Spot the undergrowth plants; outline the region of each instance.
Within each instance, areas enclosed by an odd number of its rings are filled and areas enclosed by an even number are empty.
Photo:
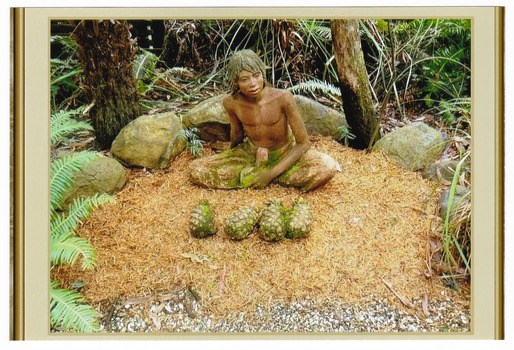
[[[98,194],[84,198],[76,198],[67,206],[67,195],[74,185],[76,174],[87,163],[98,157],[98,152],[87,151],[73,152],[66,156],[51,160],[50,181],[50,270],[62,264],[73,265],[82,259],[82,269],[90,269],[94,267],[96,262],[95,250],[88,240],[75,235],[79,224],[89,217],[93,209],[105,203],[115,201],[112,196],[105,194]],[[60,284],[57,280],[50,283],[50,322],[52,329],[69,330],[80,332],[92,332],[100,329],[97,321],[98,313],[86,303],[78,291],[59,288]],[[83,107],[77,110],[55,112],[51,117],[51,143],[55,145],[66,140],[70,135],[79,130],[90,129],[88,123],[75,121],[71,116],[79,114]]]
[[[367,43],[367,58],[370,69],[370,80],[374,96],[377,102],[386,97],[388,91],[392,88],[398,109],[402,111],[406,102],[423,102],[428,110],[434,109],[438,112],[447,108],[448,104],[453,104],[470,97],[471,23],[470,19],[418,19],[414,20],[369,20],[361,21],[362,37]],[[408,94],[414,94],[414,99],[409,98]]]

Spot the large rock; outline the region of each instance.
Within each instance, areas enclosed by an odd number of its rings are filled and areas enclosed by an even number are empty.
[[[224,95],[217,95],[201,102],[184,115],[182,119],[184,126],[191,128],[195,127],[199,130],[198,134],[199,138],[207,142],[216,141],[230,141],[230,126],[228,114],[222,104],[222,102]]]
[[[426,167],[423,171],[423,177],[437,182],[440,181],[447,181],[451,182],[457,168],[459,161],[455,160],[444,159],[444,160],[437,161]],[[460,170],[460,175],[464,172],[469,172],[469,163],[464,163]]]
[[[464,210],[465,207],[470,205],[471,199],[471,190],[468,188],[460,185],[456,185],[452,203],[450,221],[454,219],[460,211]],[[451,189],[447,189],[442,195],[439,202],[440,206],[440,214],[443,219],[445,219],[448,212],[449,201],[450,193]]]
[[[76,175],[75,184],[68,194],[67,199],[68,204],[73,198],[80,197],[88,197],[98,193],[102,194],[105,193],[111,194],[122,189],[126,182],[126,176],[125,169],[122,164],[112,157],[108,157],[100,154],[96,159],[84,165],[80,172]]]
[[[336,139],[340,135],[339,127],[348,125],[344,114],[306,97],[299,95],[295,95],[295,99],[301,116],[309,133],[315,133],[327,136],[330,136]]]
[[[230,131],[229,116],[222,104],[223,95],[218,95],[203,101],[188,112],[183,118],[183,124],[189,128],[198,127],[200,139],[208,142],[213,141],[230,141]],[[309,133],[316,133],[337,138],[339,134],[338,128],[343,125],[348,125],[344,115],[333,109],[325,106],[317,102],[306,97],[295,95],[295,99],[301,116]]]
[[[389,133],[379,140],[375,145],[375,149],[382,149],[388,157],[392,159],[397,163],[407,169],[412,171],[421,169],[432,163],[440,157],[445,147],[445,140],[440,132],[420,122],[417,122],[397,129]]]
[[[167,112],[153,115],[145,115],[138,118],[130,123],[122,129],[112,144],[111,149],[112,154],[127,166],[143,167],[153,169],[162,169],[168,167],[171,161],[184,150],[187,142],[184,138],[179,137],[179,132],[183,129],[182,124],[178,117],[173,112]]]

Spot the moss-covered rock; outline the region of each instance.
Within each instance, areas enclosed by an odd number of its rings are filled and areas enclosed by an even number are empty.
[[[187,141],[179,137],[179,131],[183,129],[180,119],[173,112],[169,112],[152,115],[145,115],[138,118],[123,128],[112,144],[111,151],[114,156],[127,166],[143,167],[153,169],[163,169],[169,166],[172,160],[184,150]]]
[[[382,149],[386,155],[400,165],[409,170],[415,171],[423,168],[432,163],[440,157],[445,147],[446,143],[441,133],[425,124],[420,122],[417,122],[397,129],[389,133],[380,139],[375,145],[374,149]]]

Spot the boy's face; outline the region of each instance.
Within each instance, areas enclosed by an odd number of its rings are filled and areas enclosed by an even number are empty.
[[[254,73],[244,70],[239,74],[237,82],[239,88],[243,94],[249,97],[257,97],[263,89],[264,85],[264,79],[263,75],[259,72],[254,72]]]

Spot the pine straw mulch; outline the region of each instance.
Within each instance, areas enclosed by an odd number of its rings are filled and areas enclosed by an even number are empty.
[[[256,303],[266,307],[279,300],[296,300],[308,298],[320,301],[337,299],[349,303],[363,302],[370,297],[385,299],[400,306],[400,298],[411,300],[426,297],[430,300],[439,299],[443,293],[466,304],[460,296],[444,286],[439,278],[429,278],[427,251],[430,237],[440,222],[437,216],[437,190],[433,184],[416,173],[405,171],[377,152],[367,153],[346,147],[328,138],[312,135],[313,147],[331,155],[342,164],[343,170],[325,186],[309,193],[302,193],[295,189],[271,185],[263,190],[213,190],[196,187],[188,179],[188,166],[193,157],[185,151],[164,171],[130,170],[125,188],[116,195],[117,202],[98,208],[78,230],[78,235],[87,238],[97,250],[98,265],[91,271],[62,266],[52,271],[52,278],[62,281],[65,288],[77,281],[86,282],[81,294],[93,305],[117,299],[164,295],[194,284],[201,296],[203,305],[216,314],[255,310]],[[314,220],[310,236],[302,240],[286,240],[276,243],[265,242],[256,234],[242,241],[232,241],[223,232],[223,222],[235,209],[253,202],[261,207],[271,198],[281,199],[287,207],[301,196],[311,204]],[[192,238],[188,229],[191,210],[202,198],[211,203],[218,225],[218,235],[204,239]],[[191,253],[199,259],[185,257],[183,253]],[[213,154],[207,148],[205,154]]]

